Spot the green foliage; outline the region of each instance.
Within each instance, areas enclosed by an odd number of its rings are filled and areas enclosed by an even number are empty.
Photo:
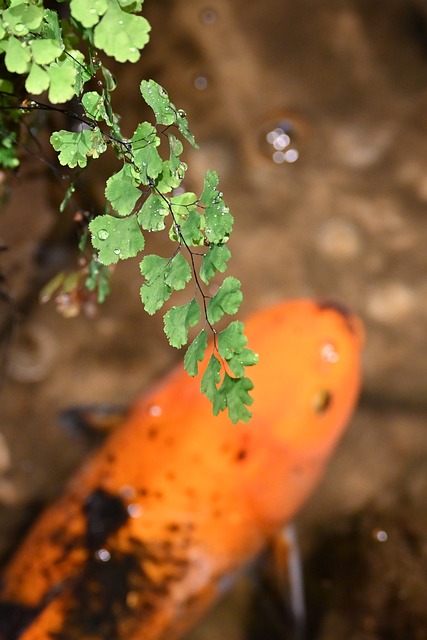
[[[194,327],[199,323],[201,314],[200,306],[196,300],[192,299],[189,303],[179,306],[174,306],[165,314],[164,321],[165,332],[171,345],[176,348],[180,348],[188,343],[188,332],[190,327]]]
[[[150,24],[139,14],[143,0],[68,0],[71,19],[59,21],[57,12],[44,6],[43,0],[11,0],[0,5],[0,54],[4,56],[5,76],[0,81],[0,163],[9,169],[17,166],[17,139],[19,119],[36,108],[62,110],[75,121],[71,130],[62,129],[51,134],[51,144],[58,154],[59,163],[72,171],[73,178],[60,208],[62,212],[71,205],[73,196],[78,187],[78,172],[111,148],[122,167],[105,181],[105,209],[86,223],[79,246],[82,252],[87,251],[89,235],[93,249],[83,269],[75,274],[61,274],[46,291],[47,299],[60,288],[79,303],[84,285],[101,303],[110,291],[110,265],[137,256],[145,249],[145,233],[165,231],[172,244],[169,256],[141,255],[140,269],[144,279],[141,289],[141,300],[150,315],[161,309],[175,291],[184,290],[188,295],[186,303],[172,307],[164,314],[164,330],[171,345],[177,348],[187,345],[190,328],[204,324],[184,355],[184,367],[191,376],[198,375],[200,363],[205,362],[200,388],[212,402],[214,413],[227,409],[232,422],[249,419],[251,381],[245,375],[246,367],[254,365],[258,357],[246,346],[243,324],[235,320],[219,333],[214,325],[226,315],[235,315],[242,301],[240,281],[227,276],[219,287],[213,280],[219,273],[225,273],[231,254],[227,246],[233,225],[233,218],[218,188],[218,175],[213,171],[207,171],[200,196],[181,187],[188,168],[181,158],[185,141],[197,149],[185,112],[172,103],[166,90],[151,78],[140,82],[141,97],[153,112],[153,122],[140,121],[129,140],[122,134],[120,116],[114,112],[112,95],[117,83],[107,65],[109,56],[120,62],[136,62],[149,38]],[[73,113],[66,106],[71,100],[80,107]],[[48,103],[38,102],[34,97],[46,93]],[[96,51],[104,54],[101,62]],[[22,85],[27,93],[20,95]],[[209,331],[214,338],[208,342]]]

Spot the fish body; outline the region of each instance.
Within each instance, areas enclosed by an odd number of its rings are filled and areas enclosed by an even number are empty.
[[[360,355],[363,331],[359,320],[336,306],[299,300],[279,304],[250,317],[245,325],[250,347],[259,353],[259,363],[250,371],[254,386],[253,419],[247,424],[232,425],[224,412],[214,419],[210,403],[199,392],[200,379],[191,379],[180,368],[136,402],[125,421],[74,476],[62,497],[43,513],[4,572],[0,594],[0,640],[172,640],[181,636],[221,594],[233,575],[259,553],[270,539],[293,517],[315,487],[355,405],[360,385]]]

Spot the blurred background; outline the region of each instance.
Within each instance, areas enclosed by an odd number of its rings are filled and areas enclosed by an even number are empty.
[[[138,89],[141,78],[153,78],[166,87],[173,102],[185,110],[201,150],[187,152],[186,188],[199,192],[208,167],[219,172],[221,190],[235,218],[230,272],[241,279],[244,293],[243,314],[284,297],[335,298],[361,315],[367,327],[362,402],[321,486],[298,518],[308,600],[309,640],[421,640],[427,637],[427,277],[427,7],[425,0],[270,0],[261,3],[238,0],[145,0],[144,13],[152,25],[151,41],[138,64],[116,69],[119,86],[113,97],[125,133],[130,135],[145,109]],[[64,408],[90,403],[127,403],[183,356],[169,348],[162,332],[162,316],[146,317],[139,300],[141,280],[137,260],[118,266],[112,280],[113,294],[95,316],[62,317],[52,304],[38,305],[39,289],[56,271],[76,265],[76,225],[70,217],[56,213],[65,188],[59,175],[30,153],[14,177],[1,176],[0,241],[9,249],[0,254],[3,287],[14,303],[1,302],[1,328],[4,336],[0,418],[0,553],[5,557],[34,513],[59,491],[65,479],[86,453],[85,443],[58,425],[57,414]],[[257,635],[252,593],[245,584],[190,637],[195,640],[287,637],[280,623]],[[117,167],[104,158],[79,193],[81,209],[99,210],[102,205],[103,181]],[[166,240],[150,238],[148,250],[169,251]],[[41,143],[47,134],[39,121]]]

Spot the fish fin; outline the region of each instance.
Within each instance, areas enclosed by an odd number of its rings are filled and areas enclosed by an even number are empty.
[[[59,424],[72,433],[81,436],[91,444],[95,445],[101,443],[108,435],[122,424],[128,413],[128,408],[123,406],[115,405],[84,405],[86,406],[66,409],[59,414]]]
[[[267,548],[261,557],[256,568],[256,582],[257,586],[254,607],[257,611],[255,617],[261,621],[252,628],[248,634],[248,640],[260,640],[265,636],[266,628],[270,638],[276,638],[294,640],[304,640],[306,636],[306,617],[303,572],[295,525],[287,525],[275,537],[270,540]],[[261,630],[257,630],[258,624],[262,625]]]

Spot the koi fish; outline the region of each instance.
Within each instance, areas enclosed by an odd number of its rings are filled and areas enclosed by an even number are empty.
[[[219,596],[230,577],[260,553],[268,541],[293,517],[315,487],[355,405],[360,385],[360,354],[363,338],[361,321],[337,305],[301,300],[282,303],[253,315],[245,324],[250,346],[259,353],[260,361],[251,372],[254,385],[253,419],[247,424],[231,424],[225,413],[213,418],[210,404],[199,392],[199,378],[191,379],[179,369],[134,404],[127,419],[73,477],[62,497],[43,513],[4,572],[0,590],[0,639],[7,640],[171,640],[181,637]]]

